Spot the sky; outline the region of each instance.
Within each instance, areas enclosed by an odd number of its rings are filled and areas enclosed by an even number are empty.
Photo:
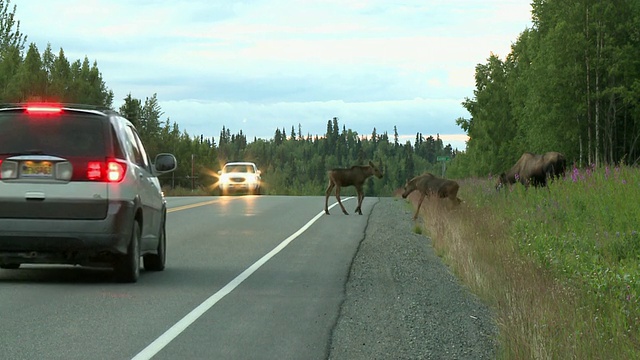
[[[415,140],[417,133],[439,137],[455,149],[464,150],[467,137],[455,120],[471,116],[461,104],[467,98],[473,98],[475,66],[486,63],[491,53],[505,59],[520,34],[531,25],[531,6],[529,0],[252,0],[237,1],[225,0],[9,0],[29,44],[35,43],[41,54],[49,43],[56,55],[62,47],[69,62],[87,57],[91,63],[96,62],[106,85],[114,94],[114,108],[118,110],[127,94],[143,101],[155,94],[163,112],[162,121],[168,120],[190,135],[219,138],[223,126],[233,134],[244,133],[250,143],[254,138],[273,139],[276,129],[313,136],[326,134],[328,121],[337,116],[340,130],[345,127],[370,138],[374,128],[378,134],[387,132],[392,140],[395,126],[402,142]]]

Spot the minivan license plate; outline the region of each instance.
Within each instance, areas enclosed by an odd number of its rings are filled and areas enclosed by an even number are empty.
[[[49,161],[23,161],[21,168],[21,177],[52,177],[52,170],[53,164]]]

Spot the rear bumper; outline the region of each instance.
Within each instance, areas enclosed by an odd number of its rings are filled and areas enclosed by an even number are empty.
[[[84,264],[107,261],[115,255],[126,253],[131,234],[135,206],[133,202],[109,202],[106,218],[98,220],[76,219],[32,219],[0,218],[0,263],[43,263]]]

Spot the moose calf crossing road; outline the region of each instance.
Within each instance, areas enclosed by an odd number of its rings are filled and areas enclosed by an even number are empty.
[[[366,198],[362,206],[363,216],[325,216],[321,197],[253,196],[168,198],[167,235],[167,266],[164,272],[142,272],[137,284],[114,284],[110,269],[29,265],[17,270],[0,270],[0,357],[8,359],[130,359],[134,358],[175,359],[326,359],[386,358],[396,350],[405,358],[430,358],[428,354],[458,354],[449,358],[488,358],[492,348],[490,315],[451,276],[435,257],[395,263],[404,257],[422,257],[428,246],[427,238],[411,233],[410,210],[402,200],[387,198]],[[389,228],[383,222],[391,216],[399,220],[400,233],[388,234]],[[445,269],[425,274],[412,264],[408,274],[405,265],[416,261],[431,271],[435,268]],[[198,313],[198,307],[213,299],[216,303]],[[378,283],[380,271],[392,276]],[[356,206],[351,198],[344,205]],[[365,264],[372,257],[374,268]],[[409,325],[415,331],[405,332]]]

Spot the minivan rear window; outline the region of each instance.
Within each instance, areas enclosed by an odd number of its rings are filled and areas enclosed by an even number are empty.
[[[40,154],[64,157],[77,156],[95,157],[105,156],[105,138],[103,117],[66,112],[55,114],[30,114],[14,111],[8,111],[0,113],[0,155]]]

